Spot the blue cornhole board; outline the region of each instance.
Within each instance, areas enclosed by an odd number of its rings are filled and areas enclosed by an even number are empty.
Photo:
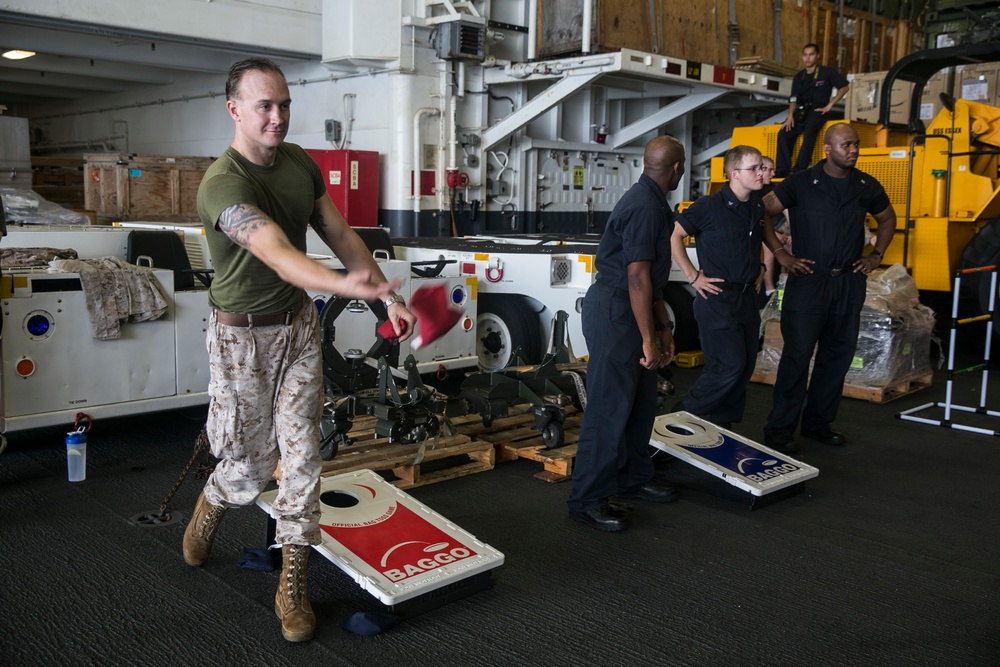
[[[793,490],[801,490],[801,483],[818,476],[818,469],[681,410],[655,418],[650,445],[706,472],[757,498],[780,491],[787,493]]]

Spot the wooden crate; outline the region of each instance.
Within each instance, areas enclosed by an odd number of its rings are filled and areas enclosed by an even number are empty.
[[[70,209],[84,208],[85,196],[83,181],[83,157],[63,157],[33,156],[31,160],[33,176],[32,181],[32,188],[38,195],[51,202]]]
[[[104,153],[84,155],[84,176],[85,208],[96,211],[101,223],[119,220],[138,220],[184,222],[197,222],[199,218],[196,203],[197,191],[204,174],[215,158],[201,157],[172,157],[113,154]]]
[[[839,4],[831,0],[820,0],[812,13],[812,27],[813,41],[821,47],[820,64],[830,66],[844,74],[851,73],[865,73],[887,70],[898,60],[914,51],[914,46],[922,42],[922,33],[907,21],[898,21],[872,14],[868,8],[843,7],[843,14]],[[838,45],[841,50],[838,55]]]
[[[842,394],[843,396],[881,404],[926,388],[932,385],[933,374],[929,372],[897,380],[884,387],[845,384]],[[776,372],[755,371],[750,381],[773,385],[776,378]]]
[[[731,5],[716,3],[713,11],[706,11],[705,3],[694,2],[680,3],[667,0],[618,0],[596,3],[591,30],[592,52],[611,51],[627,48],[721,66],[736,66],[740,60],[768,61],[775,66],[794,73],[801,69],[801,48],[812,41],[821,47],[820,63],[836,68],[843,74],[886,70],[900,58],[912,52],[923,39],[916,25],[872,14],[868,8],[842,7],[832,0],[805,0],[783,3],[778,13],[772,3],[762,3],[758,0],[732,0]],[[576,54],[582,49],[582,4],[577,0],[539,0],[537,14],[539,28],[536,39],[537,54],[542,58]],[[775,27],[780,38],[780,52],[776,52]],[[735,14],[735,23],[730,26],[729,5]]]
[[[667,0],[618,0],[597,3],[593,13],[592,52],[613,51],[626,48],[716,65],[734,66],[730,48],[731,39],[727,5],[717,5],[714,11],[707,11],[703,2],[680,3]],[[767,58],[791,68],[800,68],[800,50],[810,40],[811,17],[819,0],[807,0],[801,3],[786,3],[778,18],[781,41],[781,54],[774,51],[775,15],[769,2],[763,12],[760,0],[735,0],[736,23],[738,30],[735,40],[736,58],[755,57]],[[536,46],[539,58],[579,53],[582,46],[582,4],[577,0],[540,0],[538,4],[538,32]]]

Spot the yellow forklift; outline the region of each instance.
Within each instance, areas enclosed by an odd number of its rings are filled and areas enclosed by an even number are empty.
[[[942,95],[943,108],[926,128],[919,118],[921,94],[930,77],[947,67],[1000,61],[1000,42],[919,51],[900,60],[888,71],[880,92],[879,119],[877,123],[849,121],[858,133],[862,145],[856,167],[876,178],[884,187],[897,214],[897,234],[883,261],[888,264],[901,264],[909,270],[918,289],[926,291],[950,291],[955,270],[967,266],[980,266],[1000,262],[1000,170],[1000,108]],[[751,145],[766,155],[775,157],[779,125],[736,128],[730,145]],[[889,122],[891,91],[896,79],[914,83],[908,124]],[[989,298],[989,281],[980,281],[972,293],[980,313],[985,311]],[[720,189],[725,180],[721,158],[712,158],[710,191]],[[822,140],[816,142],[812,164],[824,158]]]

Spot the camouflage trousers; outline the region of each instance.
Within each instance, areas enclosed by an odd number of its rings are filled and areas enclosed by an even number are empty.
[[[276,521],[276,544],[319,544],[319,480],[322,463],[319,453],[319,423],[323,407],[322,361],[317,310],[307,301],[290,324],[261,327],[239,327],[220,324],[214,311],[210,318],[207,337],[211,375],[207,432],[214,457],[221,459],[203,490],[208,503],[229,507],[250,505],[267,485],[280,461],[281,469],[278,494],[270,510]]]

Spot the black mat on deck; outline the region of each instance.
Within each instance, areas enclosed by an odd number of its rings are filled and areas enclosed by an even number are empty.
[[[64,428],[14,434],[0,459],[1,603],[0,663],[7,666],[78,665],[866,665],[990,666],[1000,664],[1000,439],[898,421],[897,410],[944,397],[944,373],[936,374],[934,387],[883,406],[845,399],[838,425],[851,441],[844,449],[806,443],[800,457],[821,470],[801,494],[754,511],[681,463],[660,463],[659,475],[684,487],[676,504],[637,506],[631,528],[623,534],[602,534],[571,522],[564,511],[569,484],[550,485],[532,478],[541,464],[525,461],[499,464],[494,470],[410,491],[420,500],[507,555],[491,589],[411,619],[376,637],[357,637],[340,628],[352,612],[377,609],[373,598],[316,553],[311,560],[309,594],[320,621],[315,641],[296,645],[285,643],[272,607],[277,575],[240,569],[235,564],[242,547],[264,547],[265,515],[255,507],[230,512],[222,524],[212,558],[203,568],[186,567],[179,552],[184,523],[155,528],[136,527],[129,518],[158,506],[191,453],[204,413],[194,410],[98,422],[89,437],[88,478],[80,484],[66,482]],[[747,419],[735,429],[757,439],[770,405],[770,387],[752,384]],[[170,506],[187,517],[203,482],[189,478]],[[979,377],[963,376],[955,391],[958,402],[976,403]],[[677,370],[678,389],[687,388],[698,370]],[[1000,406],[1000,385],[992,393]]]

